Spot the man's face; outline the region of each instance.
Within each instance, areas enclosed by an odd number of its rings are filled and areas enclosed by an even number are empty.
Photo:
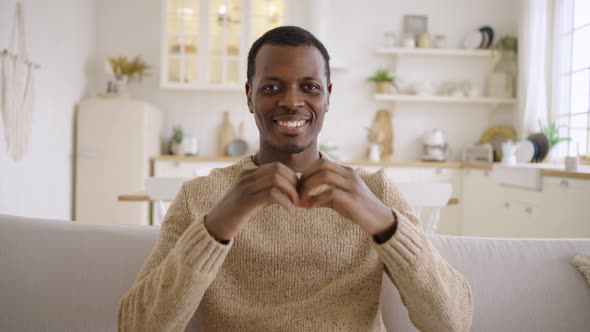
[[[285,46],[263,45],[257,54],[255,61],[255,73],[250,86],[246,84],[246,90],[249,110],[254,114],[256,123],[260,133],[260,138],[277,151],[293,154],[303,151],[317,142],[317,137],[322,127],[324,116],[328,109],[331,86],[327,81],[325,70],[325,61],[319,50],[312,46]]]

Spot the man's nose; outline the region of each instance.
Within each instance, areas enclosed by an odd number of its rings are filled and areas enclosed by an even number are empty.
[[[298,89],[294,88],[289,88],[283,93],[281,98],[279,101],[279,107],[281,107],[289,109],[295,109],[304,105],[304,100],[302,95]]]

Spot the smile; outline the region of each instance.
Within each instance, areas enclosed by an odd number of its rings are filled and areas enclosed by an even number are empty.
[[[308,122],[305,120],[298,120],[296,121],[275,121],[279,126],[291,128],[297,128],[302,126]]]

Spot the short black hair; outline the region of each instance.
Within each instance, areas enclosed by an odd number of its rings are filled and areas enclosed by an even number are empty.
[[[325,47],[313,34],[306,30],[296,26],[281,26],[268,31],[254,42],[249,51],[247,61],[247,83],[251,85],[255,70],[255,59],[257,54],[261,47],[267,44],[271,45],[286,46],[313,46],[320,51],[325,61],[325,73],[327,78],[327,82],[330,83],[330,70],[329,63],[330,57]]]

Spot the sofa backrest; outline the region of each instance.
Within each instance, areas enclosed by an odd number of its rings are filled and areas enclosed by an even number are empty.
[[[46,220],[0,215],[0,331],[115,331],[117,302],[131,285],[140,267],[154,245],[160,228],[147,226],[101,225]],[[529,240],[525,239],[486,239],[439,236],[431,236],[432,242],[444,258],[470,281],[474,298],[474,314],[473,331],[587,331],[590,324],[590,288],[581,274],[570,262],[575,253],[590,250],[590,239]],[[382,295],[384,321],[389,331],[414,331],[396,289],[385,277]]]

